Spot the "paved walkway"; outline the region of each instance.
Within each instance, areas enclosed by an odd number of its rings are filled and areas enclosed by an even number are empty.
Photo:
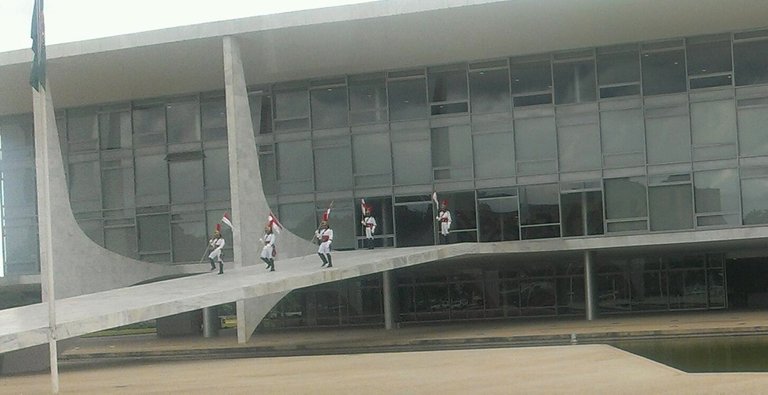
[[[402,351],[530,345],[545,345],[598,343],[619,339],[667,336],[740,335],[768,334],[768,312],[721,312],[711,311],[646,315],[637,317],[611,316],[591,321],[580,319],[545,319],[478,322],[409,326],[389,331],[381,328],[364,328],[342,329],[337,328],[273,331],[255,334],[247,344],[238,344],[235,330],[221,330],[218,337],[206,338],[195,336],[159,338],[153,334],[95,338],[81,338],[72,342],[73,347],[64,352],[63,360],[102,358],[178,359],[184,357],[191,359],[207,358],[225,358],[235,356],[263,356],[306,355],[387,351]]]

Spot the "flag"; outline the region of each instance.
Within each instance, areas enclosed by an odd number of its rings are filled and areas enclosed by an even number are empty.
[[[45,37],[43,6],[43,0],[35,0],[31,25],[32,51],[34,52],[34,56],[30,76],[30,84],[35,90],[39,92],[41,87],[45,88],[46,74],[46,60]]]
[[[225,212],[221,220],[221,222],[222,222],[227,225],[230,229],[233,229],[233,224],[232,224],[230,216],[228,212]]]
[[[271,212],[268,216],[268,225],[272,230],[275,233],[279,234],[281,229],[283,228],[282,224],[279,222],[275,215]]]
[[[331,202],[326,210],[323,212],[322,217],[322,221],[329,221],[330,215],[331,210],[333,206],[333,201],[331,201]]]
[[[366,209],[369,207],[366,204],[364,199],[361,199],[361,213],[364,217],[366,213]]]
[[[434,203],[434,204],[439,206],[439,203],[438,198],[436,192],[433,192],[432,196],[432,200]]]

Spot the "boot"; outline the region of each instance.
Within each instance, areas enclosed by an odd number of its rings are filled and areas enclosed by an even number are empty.
[[[262,258],[264,257],[260,258],[263,262],[265,262],[267,266],[266,268],[269,269],[270,265],[270,260],[267,258]]]
[[[332,263],[331,254],[326,254],[327,262],[328,263],[327,267],[330,268],[332,267]]]
[[[368,245],[367,249],[374,249],[374,239],[370,238],[371,239],[367,239],[367,243]]]
[[[212,271],[216,269],[216,265],[214,260],[213,258],[209,258],[211,266],[211,269],[210,270]]]
[[[275,270],[274,264],[274,260],[275,259],[271,258],[269,260],[269,266],[270,272],[274,272]]]
[[[322,253],[318,253],[323,263],[321,266],[322,267],[326,266],[328,264],[328,260],[326,258]]]
[[[219,261],[219,270],[218,274],[222,274],[224,273],[223,270],[223,261]]]

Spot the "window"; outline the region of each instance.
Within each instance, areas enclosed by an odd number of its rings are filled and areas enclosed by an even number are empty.
[[[687,65],[690,88],[695,89],[706,88],[720,86],[731,86],[733,81],[732,76],[732,69],[731,46],[730,38],[727,34],[726,36],[710,37],[691,39],[687,40],[686,52],[687,56]]]
[[[520,218],[522,239],[532,239],[560,237],[559,191],[556,184],[542,185],[520,187],[520,193],[519,197],[520,207]]]
[[[604,180],[606,220],[608,232],[643,231],[647,230],[647,218],[646,181],[644,176],[632,177],[610,179]]]
[[[561,190],[560,201],[562,217],[562,230],[563,236],[573,236],[598,235],[604,233],[603,222],[603,199],[599,181],[591,182],[577,182],[561,185]]]
[[[351,190],[353,183],[351,151],[350,141],[349,137],[330,137],[314,140],[314,165],[316,185],[316,191],[328,191]]]
[[[311,192],[315,189],[312,184],[314,171],[313,165],[311,141],[307,140],[299,141],[283,142],[276,144],[277,154],[277,174],[279,193],[285,194]]]
[[[98,140],[99,134],[97,113],[91,110],[68,111],[67,122],[68,142],[69,152],[93,152],[98,150]]]
[[[350,124],[355,125],[387,122],[387,106],[386,88],[384,75],[375,75],[353,76],[349,77],[349,114]]]
[[[429,97],[431,105],[431,115],[437,115],[468,112],[468,103],[467,74],[466,70],[464,66],[450,66],[440,68],[430,69],[428,78],[429,84]]]
[[[511,88],[513,97],[513,105],[517,107],[552,103],[552,71],[551,64],[548,58],[546,59],[512,61],[510,67]]]
[[[645,129],[642,110],[638,108],[631,108],[617,111],[604,111],[600,113],[600,122],[603,157],[603,165],[607,168],[614,168],[641,165],[645,165]]]
[[[597,64],[600,98],[607,98],[636,95],[640,95],[640,70],[639,53],[636,47],[632,46],[628,47],[622,47],[598,49],[597,58]]]
[[[206,201],[226,200],[230,200],[230,180],[229,173],[228,148],[205,149],[204,166]]]
[[[672,107],[646,110],[646,125],[647,159],[649,164],[658,164],[688,162],[691,160],[690,125],[687,106]]]
[[[553,70],[555,93],[555,104],[562,104],[592,102],[596,100],[596,94],[595,87],[596,83],[594,62],[593,58],[573,61],[560,62],[554,63]]]
[[[430,131],[427,129],[418,129],[416,130],[404,130],[392,131],[391,135],[392,143],[392,159],[395,185],[427,184],[432,182],[432,173]]]
[[[299,237],[308,240],[312,239],[316,229],[315,207],[314,203],[301,202],[303,203],[279,204],[279,217],[281,224]]]
[[[196,203],[204,201],[203,174],[202,152],[194,152],[196,157],[182,158],[176,159],[171,155],[168,156],[168,160],[170,184],[170,195],[172,204]]]
[[[736,85],[739,86],[768,83],[768,55],[768,31],[762,31],[741,33],[734,35],[734,42],[733,46],[736,81]]]
[[[758,98],[756,99],[744,99],[738,100],[737,118],[738,120],[738,133],[740,156],[746,156],[764,155],[768,154],[768,98]]]
[[[145,215],[137,217],[139,239],[139,251],[140,259],[152,262],[170,262],[170,223],[168,214],[162,214],[158,215]]]
[[[152,106],[134,108],[133,113],[133,138],[135,147],[140,147],[164,145],[166,141],[165,134],[166,130],[165,105],[154,105]]]
[[[396,227],[395,238],[397,247],[403,247],[435,245],[435,219],[436,213],[433,212],[433,204],[429,195],[425,195],[415,196],[395,197],[395,221]]]
[[[557,153],[557,141],[554,117],[545,117],[541,118],[515,119],[515,126],[516,152],[518,174],[523,175],[552,174],[557,171],[556,163]]]
[[[396,121],[418,119],[427,118],[426,86],[426,81],[422,75],[406,79],[388,80],[388,86],[390,117],[390,121]]]
[[[435,180],[458,179],[472,179],[472,150],[470,128],[465,125],[461,126],[454,126],[437,128],[431,129],[431,147],[433,176]]]
[[[515,160],[514,137],[510,124],[506,128],[511,130],[491,133],[473,133],[474,165],[475,177],[479,179],[486,179],[504,177],[510,177],[515,175]]]
[[[691,180],[690,174],[672,174],[674,175],[654,176],[650,177],[650,182],[648,190],[649,201],[650,225],[651,231],[689,229],[693,227],[692,213],[693,213],[692,201]]]
[[[600,140],[600,131],[597,123],[598,119],[596,114],[587,114],[589,115],[560,116],[557,118],[558,126],[557,128],[558,138],[559,167],[561,171],[578,171],[600,169],[601,165]]]
[[[73,211],[76,212],[92,211],[101,209],[101,190],[99,168],[99,163],[95,161],[89,161],[87,162],[73,163],[69,165],[70,195],[70,199]]]
[[[722,170],[701,171],[694,174],[695,209],[697,226],[740,226],[739,205],[739,184],[738,173],[736,169],[724,169]]]
[[[736,112],[734,100],[727,100],[704,102],[694,102],[690,104],[691,118],[691,125],[694,161],[735,158],[737,154],[736,139]]]
[[[123,110],[101,112],[98,116],[99,128],[101,140],[101,149],[104,150],[126,148],[131,148],[131,120],[130,111]]]
[[[207,236],[205,228],[205,217],[204,212],[192,212],[174,213],[171,218],[171,237],[173,257],[173,262],[198,263],[200,259],[199,252],[199,246],[204,245],[207,241]],[[231,239],[226,241],[231,243]]]
[[[768,196],[768,168],[742,168],[741,173],[742,212],[743,222],[744,225],[768,224],[768,200],[764,197]]]
[[[472,113],[476,114],[485,113],[508,112],[510,108],[509,71],[506,65],[506,61],[503,61],[505,67],[501,68],[482,70],[472,69],[469,74],[470,82],[471,104]]]
[[[344,127],[348,125],[347,112],[348,105],[347,102],[347,90],[345,86],[337,86],[333,87],[325,87],[313,88],[310,95],[311,99],[312,119],[312,129],[323,129]]]
[[[359,187],[388,186],[392,185],[392,174],[390,142],[388,133],[377,133],[375,134],[368,134],[356,135],[352,136],[354,173],[355,185]]]
[[[642,65],[643,91],[643,95],[655,95],[679,92],[684,92],[687,90],[686,83],[686,75],[684,51],[681,49],[667,49],[662,51],[644,52],[641,57]]]
[[[271,96],[265,95],[260,91],[256,93],[249,94],[249,104],[252,124],[255,136],[262,134],[270,134],[273,132],[272,111],[272,100]]]
[[[478,211],[479,225],[478,223],[480,241],[485,242],[519,240],[520,236],[518,200],[516,188],[507,189],[478,191]]]
[[[292,90],[278,91],[274,93],[274,126],[276,130],[305,130],[309,128],[309,96],[307,90],[302,88],[290,89]]]
[[[136,203],[137,207],[169,204],[169,186],[168,169],[164,154],[156,155],[136,156],[135,161]]]
[[[201,113],[202,131],[203,139],[206,141],[227,141],[227,128],[226,105],[224,98],[207,99],[201,103]]]
[[[166,105],[167,117],[168,143],[183,143],[200,141],[200,129],[199,104],[196,99],[187,99],[187,100],[169,103]]]
[[[133,162],[132,158],[119,160],[102,161],[102,200],[104,209],[112,209],[131,208],[135,207],[134,191]]]

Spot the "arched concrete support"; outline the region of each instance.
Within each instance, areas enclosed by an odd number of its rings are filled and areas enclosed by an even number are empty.
[[[270,211],[262,186],[258,154],[255,143],[254,132],[242,62],[239,43],[234,37],[228,36],[223,39],[223,47],[229,162],[233,233],[234,263],[240,266],[249,266],[260,262],[259,258],[262,244],[259,240],[263,235],[263,229]],[[241,300],[237,302],[238,330],[238,341],[242,343],[247,342],[256,327],[268,310],[261,313],[265,302],[252,300]],[[309,243],[285,229],[277,236],[279,259],[289,258],[311,254],[315,248]]]
[[[70,203],[59,136],[55,119],[50,91],[46,90],[46,99],[49,110],[46,118],[49,166],[48,172],[50,192],[46,195],[50,198],[51,218],[38,217],[38,225],[42,228],[50,220],[52,236],[50,253],[53,257],[54,295],[59,299],[128,286],[154,278],[181,273],[180,269],[170,265],[163,265],[143,262],[119,255],[100,246],[87,237],[75,220]],[[39,158],[43,155],[41,133],[35,133],[35,157]],[[41,185],[42,179],[38,176],[37,198],[39,203],[47,198]],[[40,161],[36,160],[36,174],[46,174],[40,167]],[[46,289],[43,285],[43,301],[47,296]]]
[[[261,321],[266,315],[281,299],[287,295],[291,291],[286,291],[257,298],[238,300],[236,304],[238,315],[237,327],[238,343],[247,343]],[[246,319],[241,321],[240,317],[240,311],[244,312]]]

